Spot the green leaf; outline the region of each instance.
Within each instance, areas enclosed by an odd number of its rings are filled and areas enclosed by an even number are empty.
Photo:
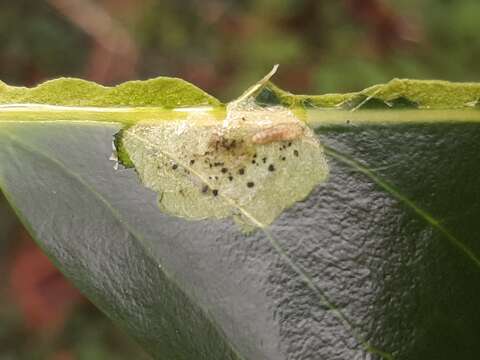
[[[82,82],[82,91],[62,90],[61,81],[38,98],[34,90],[3,87],[0,95],[0,168],[0,187],[30,232],[55,263],[88,297],[159,359],[468,359],[478,357],[480,282],[480,188],[478,184],[480,153],[480,112],[474,107],[480,95],[480,85],[398,80],[347,95],[295,96],[273,86],[266,77],[239,99],[226,107],[194,87],[179,80],[156,79],[155,94],[148,92],[149,83],[135,82],[128,92],[139,97],[110,97],[114,90]],[[249,165],[249,180],[228,180],[228,172],[253,160],[257,162]],[[111,159],[114,136],[121,149],[120,161],[129,160],[135,169],[118,168]],[[223,175],[222,166],[196,165],[197,160],[210,160],[229,164]],[[260,153],[280,162],[272,173]],[[244,139],[247,143],[238,154],[230,143]],[[213,146],[209,155],[199,150],[197,146]],[[255,195],[248,194],[250,180],[254,182]],[[170,110],[174,105],[197,107]],[[247,158],[234,163],[245,151]],[[216,175],[221,186],[213,188]],[[174,95],[167,89],[181,89]],[[206,184],[208,194],[201,193]]]
[[[64,78],[48,81],[32,89],[8,86],[0,81],[0,104],[42,104],[72,106],[97,106],[101,107],[114,106],[136,107],[147,106],[156,106],[166,108],[172,108],[188,106],[203,106],[207,105],[220,106],[219,101],[193,85],[180,79],[161,77],[145,81],[132,81],[110,88],[80,79]]]

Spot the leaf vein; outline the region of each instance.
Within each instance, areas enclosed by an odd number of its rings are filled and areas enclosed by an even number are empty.
[[[344,154],[340,153],[333,149],[327,146],[324,146],[325,153],[329,155],[337,160],[362,173],[368,177],[402,203],[414,211],[417,215],[443,235],[448,241],[465,255],[475,266],[480,268],[480,258],[466,245],[461,240],[457,238],[451,233],[436,219],[428,212],[417,205],[410,199],[404,195],[392,185],[378,176],[371,170]]]

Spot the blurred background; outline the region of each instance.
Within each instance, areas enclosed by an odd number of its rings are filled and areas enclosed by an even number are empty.
[[[191,82],[224,101],[232,99],[270,70],[274,63],[282,64],[274,80],[282,88],[297,93],[318,93],[354,91],[398,77],[443,79],[457,81],[479,81],[478,60],[480,56],[480,0],[151,0],[0,0],[0,80],[12,85],[31,86],[55,77],[74,76],[112,85],[131,79],[145,79],[158,76],[176,76]],[[143,352],[72,287],[41,253],[17,220],[12,210],[0,194],[0,360],[15,359],[91,360],[102,359],[147,359]]]

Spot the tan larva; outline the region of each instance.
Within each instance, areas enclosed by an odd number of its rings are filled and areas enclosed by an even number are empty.
[[[304,131],[303,127],[301,125],[294,123],[286,123],[282,124],[279,124],[262,130],[254,135],[251,139],[253,143],[258,144],[266,144],[274,142],[294,140],[298,138],[303,135]]]

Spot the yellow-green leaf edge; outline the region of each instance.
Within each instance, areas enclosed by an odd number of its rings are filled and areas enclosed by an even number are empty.
[[[61,78],[48,81],[31,88],[10,86],[0,81],[0,104],[42,104],[66,106],[127,107],[156,107],[168,109],[183,107],[204,106],[223,107],[220,101],[194,85],[178,78],[159,77],[153,79],[141,81],[129,81],[113,87],[107,87],[89,81],[73,78]],[[387,83],[372,86],[361,91],[342,94],[302,95],[295,95],[279,88],[272,83],[268,83],[264,90],[270,93],[277,102],[290,107],[322,107],[329,108],[336,107],[361,95],[388,102],[395,99],[404,98],[424,109],[436,109],[443,108],[454,109],[475,107],[478,103],[480,98],[480,83],[459,83],[436,80],[424,80],[394,79]]]
[[[129,107],[159,107],[168,109],[172,108],[192,106],[221,106],[221,102],[197,87],[181,79],[165,77],[159,77],[154,79],[139,81],[129,81],[113,87],[106,87],[93,82],[72,78],[61,78],[45,82],[32,88],[9,86],[0,81],[0,104],[42,104],[66,106],[83,106],[106,107],[116,106]]]

